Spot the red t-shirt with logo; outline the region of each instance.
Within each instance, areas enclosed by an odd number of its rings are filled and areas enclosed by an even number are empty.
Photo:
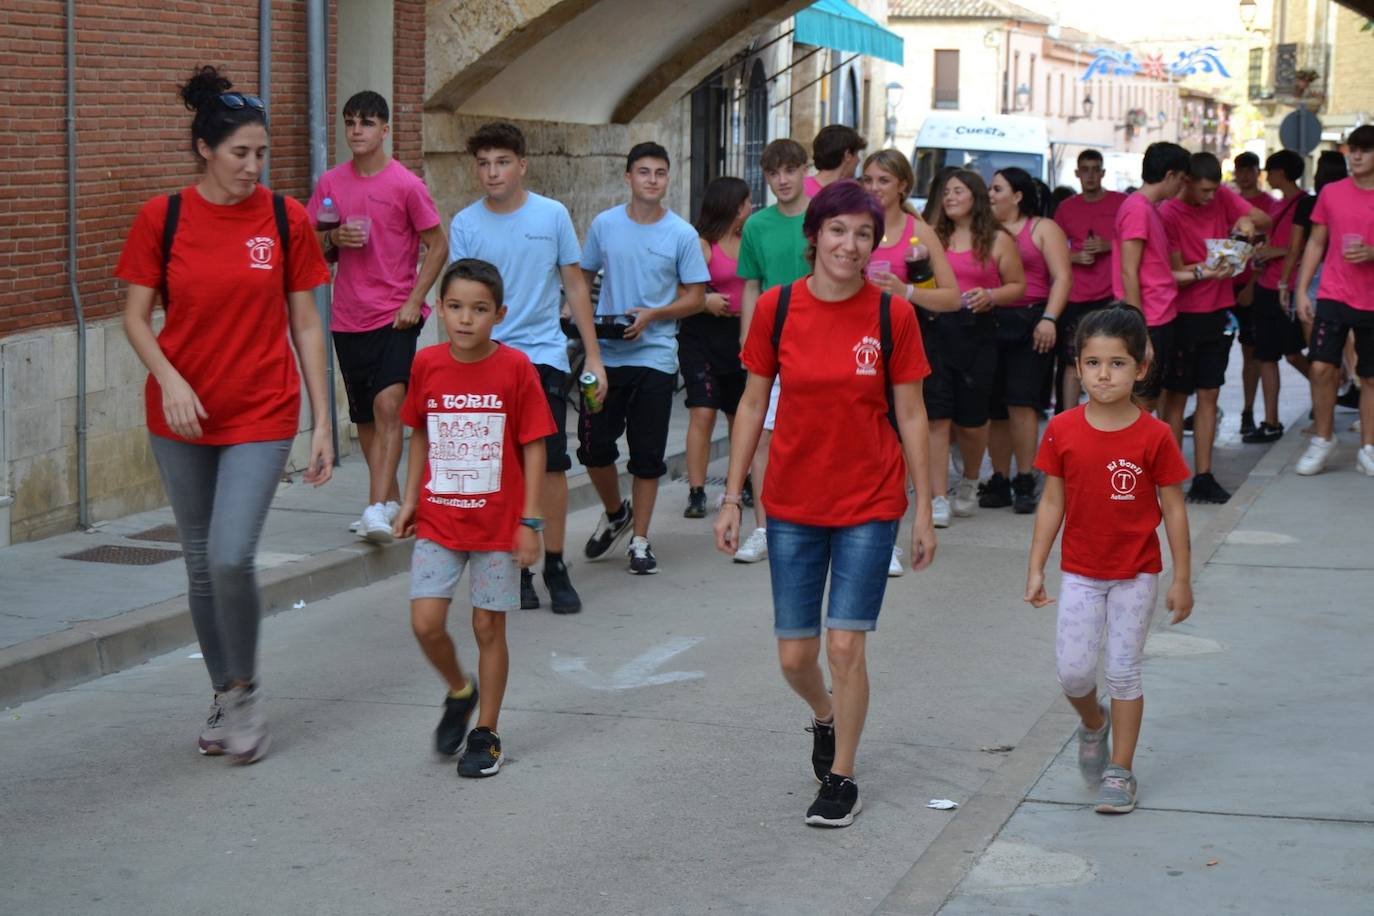
[[[1099,431],[1087,422],[1084,404],[1056,416],[1049,421],[1034,465],[1047,474],[1064,479],[1066,507],[1061,548],[1061,567],[1063,571],[1095,579],[1120,580],[1162,571],[1162,561],[1157,530],[1162,518],[1157,488],[1186,482],[1191,473],[1166,423],[1142,411],[1134,424],[1117,431]]]
[[[167,270],[166,322],[157,339],[164,355],[194,390],[209,416],[200,421],[203,433],[197,444],[220,445],[294,438],[299,426],[300,382],[290,341],[285,291],[305,291],[330,281],[317,238],[300,203],[286,198],[290,243],[285,283],[271,190],[261,186],[239,204],[224,206],[209,203],[194,186],[181,191],[181,209]],[[146,202],[139,211],[116,268],[116,276],[129,283],[157,289],[163,281],[162,239],[169,198],[163,195]],[[146,426],[157,436],[182,441],[165,423],[160,386],[150,373],[145,388]]]
[[[740,359],[752,374],[780,378],[781,388],[762,499],[768,514],[796,524],[839,527],[900,518],[906,510],[906,469],[900,443],[889,421],[881,347],[879,308],[881,291],[870,282],[849,299],[832,303],[812,296],[805,278],[792,283],[789,307],[777,353],[771,339],[781,286],[761,294]],[[893,298],[890,304],[893,353],[885,374],[894,385],[918,381],[930,373],[914,309],[902,299]]]
[[[458,551],[512,551],[524,505],[523,445],[552,434],[556,428],[536,370],[524,353],[499,343],[492,355],[471,364],[453,358],[448,343],[425,348],[416,355],[401,418],[406,425],[426,433],[428,452],[417,509],[417,536]]]

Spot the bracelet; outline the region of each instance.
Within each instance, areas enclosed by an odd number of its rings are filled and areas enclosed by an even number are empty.
[[[913,295],[913,284],[908,283],[905,287],[905,297],[909,303]]]
[[[722,505],[732,505],[737,507],[742,507],[742,495],[725,493],[721,495],[720,499]]]
[[[1193,273],[1195,280],[1203,280],[1203,266],[1200,264],[1196,264],[1193,269]]]
[[[1048,314],[1043,314],[1039,320],[1048,321],[1052,323],[1052,324],[1057,323],[1056,317]]]

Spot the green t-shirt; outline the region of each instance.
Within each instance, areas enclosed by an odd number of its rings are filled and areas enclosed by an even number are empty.
[[[802,232],[804,212],[795,216],[784,216],[775,205],[752,214],[744,225],[737,268],[738,275],[747,280],[760,280],[761,292],[783,284],[788,284],[811,273],[812,268],[804,257],[808,243]]]

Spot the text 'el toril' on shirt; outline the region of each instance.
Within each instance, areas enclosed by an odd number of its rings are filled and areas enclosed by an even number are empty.
[[[581,267],[589,272],[605,271],[595,313],[600,317],[624,316],[633,308],[662,308],[677,300],[679,284],[706,284],[711,279],[695,228],[671,211],[667,210],[652,224],[638,224],[629,217],[626,205],[618,205],[597,215],[590,225],[582,252]],[[669,374],[677,373],[677,321],[650,321],[635,340],[601,339],[600,348],[605,367],[645,367]]]
[[[1128,196],[1118,211],[1116,221],[1116,237],[1111,260],[1113,293],[1117,299],[1125,299],[1125,289],[1122,274],[1122,251],[1126,242],[1136,240],[1144,242],[1138,273],[1143,312],[1149,327],[1160,327],[1172,321],[1177,315],[1176,300],[1178,289],[1173,277],[1168,250],[1167,231],[1156,208],[1144,194],[1138,191]]]
[[[898,438],[888,419],[887,380],[896,385],[919,381],[930,373],[915,312],[905,300],[893,298],[890,305],[893,349],[891,366],[881,365],[880,289],[868,282],[851,298],[834,303],[815,298],[804,279],[793,282],[787,316],[777,352],[771,343],[780,289],[768,290],[759,297],[741,358],[750,373],[781,379],[781,391],[762,498],[768,515],[799,524],[839,527],[900,518],[907,508],[905,462]]]
[[[1037,468],[1064,481],[1065,511],[1061,549],[1062,571],[1097,579],[1120,580],[1163,570],[1157,531],[1162,516],[1156,488],[1182,484],[1191,474],[1167,424],[1142,411],[1135,423],[1116,431],[1101,431],[1088,424],[1084,404],[1050,419],[1034,464]]]
[[[561,285],[560,268],[580,263],[581,250],[569,212],[562,203],[529,191],[523,206],[511,213],[493,213],[483,197],[455,215],[449,232],[450,262],[465,258],[478,258],[494,265],[503,279],[507,316],[492,329],[493,338],[526,354],[532,362],[568,372],[567,338],[560,325]]]
[[[1222,185],[1207,203],[1197,207],[1178,197],[1160,204],[1159,212],[1165,226],[1171,252],[1178,251],[1186,265],[1204,263],[1207,258],[1207,239],[1227,239],[1235,222],[1250,212],[1252,205],[1237,194]],[[1235,305],[1234,278],[1200,280],[1179,289],[1175,302],[1178,312],[1188,314],[1209,313]]]
[[[759,281],[761,291],[800,279],[811,272],[811,266],[805,256],[808,244],[802,230],[805,212],[792,216],[783,215],[775,204],[756,212],[747,219],[743,228],[738,266],[739,277]]]
[[[354,217],[368,217],[371,221],[367,242],[360,248],[340,248],[333,294],[331,331],[354,333],[374,330],[390,324],[417,284],[420,233],[439,226],[440,217],[423,180],[393,158],[377,175],[361,176],[350,159],[323,174],[306,207],[313,222],[325,197],[332,197],[344,223]],[[429,316],[428,304],[422,308],[422,315]]]
[[[1356,237],[1366,246],[1374,245],[1374,189],[1365,190],[1358,187],[1351,177],[1325,186],[1320,193],[1312,213],[1312,222],[1328,228],[1328,240],[1318,295],[1318,299],[1331,299],[1362,311],[1374,311],[1374,261],[1356,263],[1345,260],[1344,251],[1347,236]]]
[[[182,204],[166,276],[170,304],[157,343],[171,364],[195,392],[209,416],[200,421],[203,433],[195,444],[220,445],[294,438],[299,426],[300,382],[290,337],[286,291],[307,291],[330,281],[328,269],[304,208],[290,197],[285,200],[290,237],[285,283],[271,190],[259,185],[244,201],[230,205],[213,205],[193,186],[180,192]],[[129,283],[158,290],[163,284],[163,235],[169,199],[164,194],[145,203],[138,212],[116,268],[116,276]],[[144,390],[148,431],[160,437],[180,440],[165,423],[160,386],[150,373]]]
[[[1081,252],[1085,243],[1092,237],[1108,242],[1115,246],[1116,216],[1127,195],[1116,191],[1105,191],[1097,201],[1088,201],[1081,193],[1065,199],[1055,210],[1054,219],[1065,232],[1072,252]],[[1112,297],[1112,262],[1110,256],[1099,254],[1090,265],[1072,263],[1073,280],[1069,300],[1076,303],[1095,302]]]
[[[412,448],[422,441],[428,452],[417,508],[417,536],[459,551],[512,551],[524,503],[523,446],[555,432],[555,425],[536,371],[526,355],[500,344],[490,356],[473,363],[455,360],[447,343],[422,349],[415,357],[401,421],[424,435],[411,437]]]

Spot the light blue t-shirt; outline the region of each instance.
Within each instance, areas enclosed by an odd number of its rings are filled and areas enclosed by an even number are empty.
[[[580,262],[579,243],[567,209],[561,203],[529,191],[526,202],[515,212],[507,214],[492,213],[481,198],[460,212],[453,219],[450,230],[450,262],[464,258],[478,258],[492,263],[500,272],[504,285],[507,316],[493,328],[493,338],[524,353],[532,362],[568,371],[567,338],[560,325],[560,267]]]
[[[635,307],[661,308],[678,299],[678,284],[709,283],[710,276],[701,251],[698,234],[690,224],[669,210],[654,224],[642,225],[631,220],[624,204],[599,213],[590,226],[582,253],[581,268],[591,271],[605,270],[596,312],[598,316],[618,316]],[[668,373],[677,373],[677,321],[651,321],[637,340],[629,341],[603,339],[599,341],[605,366],[642,366]]]

